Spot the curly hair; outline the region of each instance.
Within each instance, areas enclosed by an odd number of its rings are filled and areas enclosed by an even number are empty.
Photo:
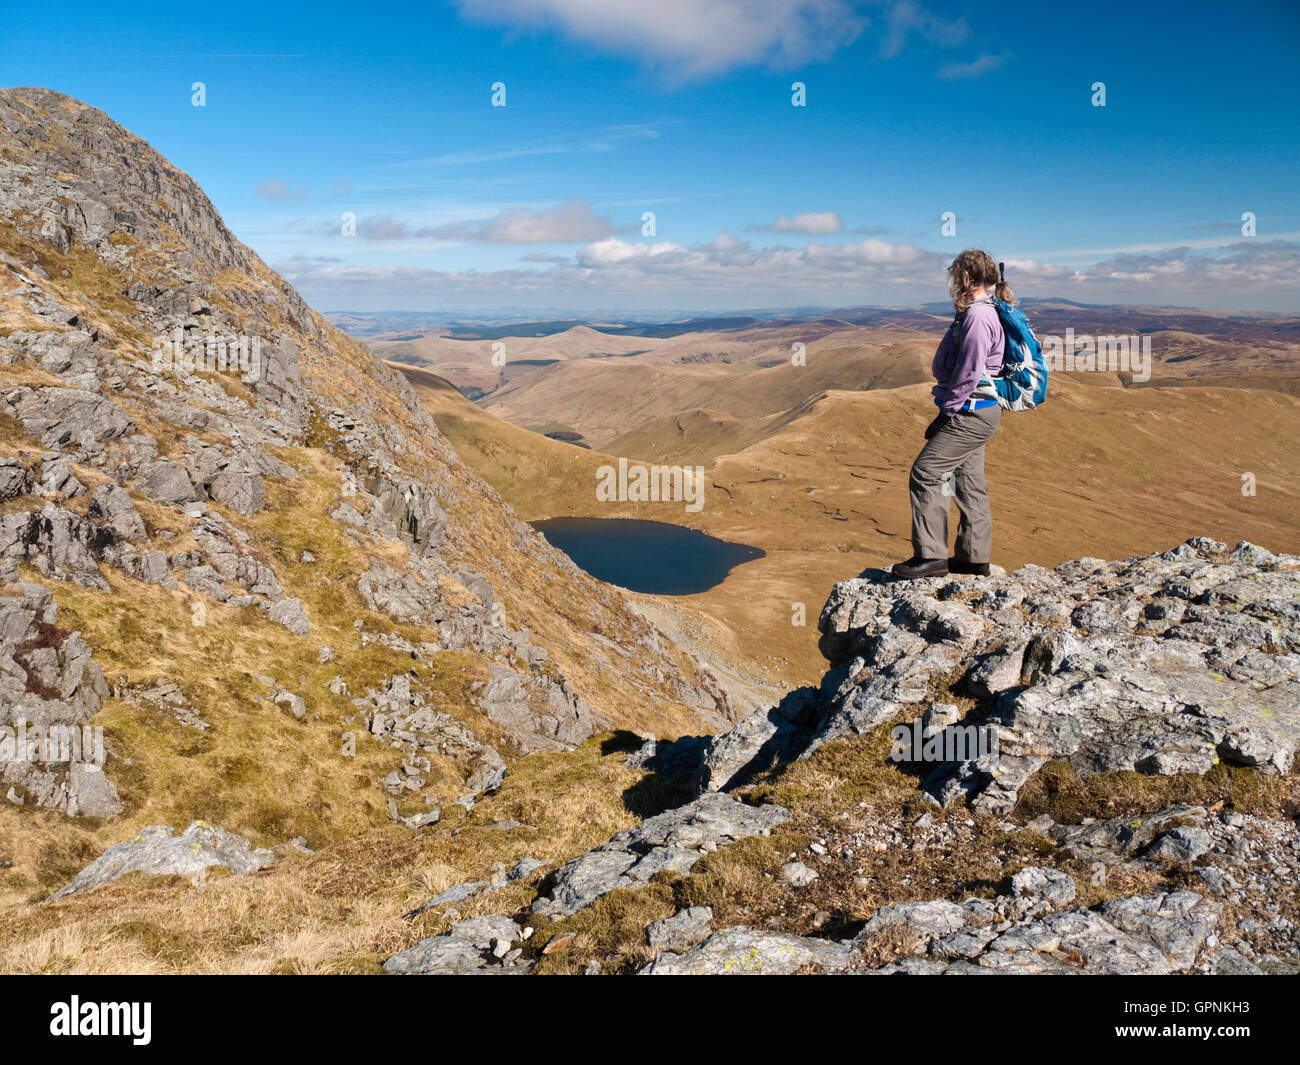
[[[950,293],[957,313],[964,312],[971,304],[971,290],[978,288],[991,289],[997,299],[1014,304],[1014,294],[1008,284],[1003,280],[1000,265],[985,251],[977,249],[968,249],[961,252],[947,268]]]

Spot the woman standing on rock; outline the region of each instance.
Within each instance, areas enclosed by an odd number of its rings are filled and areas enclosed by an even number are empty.
[[[973,395],[984,373],[996,378],[1002,369],[1005,335],[993,298],[1012,304],[1014,296],[993,259],[985,251],[970,249],[961,252],[948,268],[949,286],[957,315],[937,348],[931,369],[937,383],[932,392],[939,412],[925,431],[926,442],[912,466],[909,483],[912,518],[913,557],[892,567],[892,574],[901,580],[955,573],[988,575],[992,544],[992,521],[984,469],[985,446],[1000,424],[1003,411],[997,400]],[[949,498],[955,498],[960,514],[954,557],[948,558]]]

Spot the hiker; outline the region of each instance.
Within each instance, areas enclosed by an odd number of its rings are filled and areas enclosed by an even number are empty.
[[[976,394],[977,386],[1002,373],[1006,336],[994,298],[1011,306],[1015,300],[998,264],[985,251],[970,249],[961,252],[946,269],[956,317],[938,346],[931,370],[937,382],[932,392],[939,411],[924,433],[926,442],[912,466],[909,483],[912,518],[913,557],[891,567],[894,578],[913,579],[951,573],[989,575],[992,544],[992,521],[984,469],[985,447],[1003,419],[999,399]],[[950,498],[955,498],[960,514],[954,557],[948,558],[948,523]]]

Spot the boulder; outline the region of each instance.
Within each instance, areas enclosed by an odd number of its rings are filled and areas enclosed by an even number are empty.
[[[492,915],[471,918],[454,925],[446,935],[424,938],[413,946],[389,958],[383,966],[385,973],[404,975],[474,975],[512,973],[522,974],[531,967],[526,964],[509,965],[502,960],[509,956],[508,946],[521,937],[519,926],[507,917]]]
[[[202,820],[193,821],[179,836],[170,826],[160,825],[144,828],[131,839],[115,845],[79,873],[67,886],[55,893],[54,898],[79,893],[103,886],[131,872],[160,876],[181,875],[199,882],[210,868],[222,868],[237,876],[247,875],[274,863],[270,851],[253,849],[246,838],[225,831]]]
[[[212,499],[244,515],[249,515],[262,509],[265,505],[265,487],[262,478],[257,473],[226,468],[216,475],[208,486],[208,492]]]
[[[177,462],[169,460],[162,460],[153,464],[143,476],[138,485],[139,490],[147,497],[164,504],[178,505],[192,501],[197,498],[194,487],[184,466]]]
[[[606,843],[565,864],[555,875],[550,891],[533,903],[533,910],[556,918],[577,912],[616,888],[639,888],[663,870],[685,873],[708,851],[754,835],[765,835],[791,818],[788,811],[774,804],[751,806],[719,793],[709,793],[686,805],[649,818],[636,827],[617,833]]]
[[[310,632],[310,624],[303,610],[301,600],[294,598],[285,598],[271,605],[268,610],[268,615],[272,621],[282,625],[297,636],[307,636]]]
[[[127,541],[143,539],[146,535],[145,525],[128,493],[117,484],[101,484],[92,491],[89,516],[105,523],[120,538]]]
[[[694,946],[709,935],[713,912],[709,906],[697,906],[682,910],[673,916],[650,924],[646,930],[647,943],[652,948],[670,950],[683,950]]]
[[[769,931],[759,931],[737,926],[713,934],[697,946],[681,954],[663,953],[640,972],[645,975],[788,975],[803,971],[832,973],[845,969],[851,960],[851,946],[830,941]]]

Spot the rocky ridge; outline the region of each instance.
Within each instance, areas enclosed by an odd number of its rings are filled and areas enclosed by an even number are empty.
[[[699,791],[732,787],[759,769],[811,753],[830,740],[867,733],[883,724],[922,722],[927,738],[974,726],[995,731],[999,747],[995,768],[975,758],[928,763],[922,788],[940,806],[966,797],[975,810],[1002,814],[1014,807],[1020,786],[1050,759],[1066,759],[1084,774],[1121,770],[1159,774],[1204,773],[1220,761],[1269,773],[1287,773],[1300,746],[1300,559],[1241,543],[1234,548],[1206,539],[1192,539],[1172,551],[1121,561],[1078,559],[1049,570],[1034,566],[980,580],[940,577],[898,585],[882,570],[836,585],[820,617],[821,647],[831,666],[819,689],[800,689],[775,706],[760,711],[711,742],[696,780]]]

